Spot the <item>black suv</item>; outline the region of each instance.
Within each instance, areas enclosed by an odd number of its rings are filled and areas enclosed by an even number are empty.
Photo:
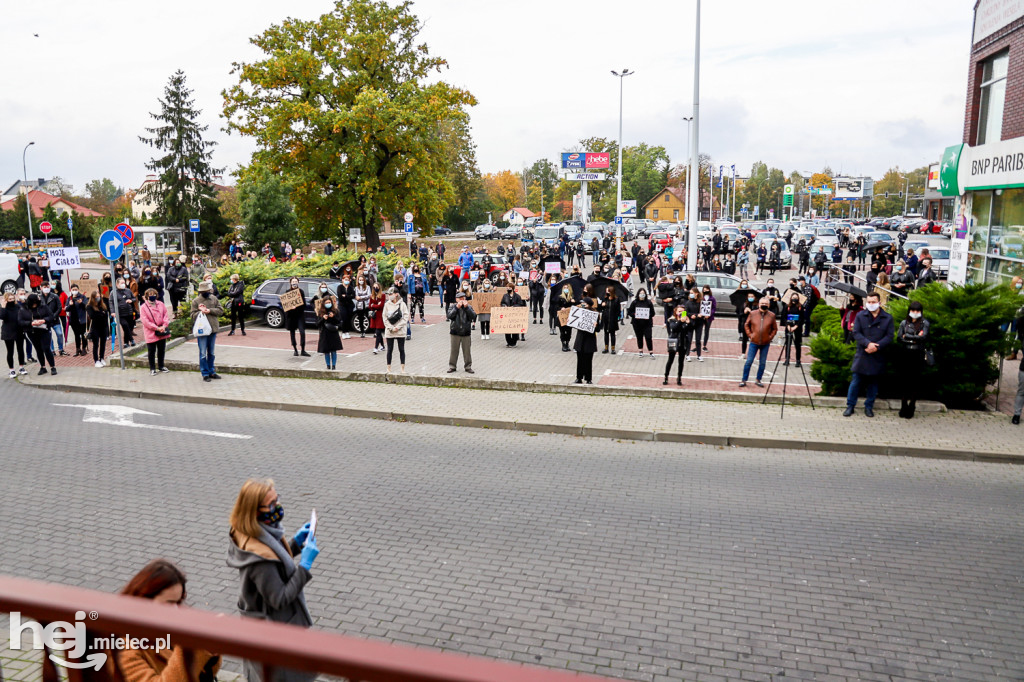
[[[251,311],[260,315],[269,327],[277,329],[284,326],[284,312],[280,303],[280,295],[289,289],[290,278],[277,278],[266,281],[255,290],[251,303]],[[305,295],[306,302],[305,311],[306,325],[311,326],[316,325],[316,316],[312,301],[313,297],[319,294],[319,287],[321,283],[327,283],[330,292],[336,296],[340,281],[326,278],[312,277],[299,277],[299,285]]]

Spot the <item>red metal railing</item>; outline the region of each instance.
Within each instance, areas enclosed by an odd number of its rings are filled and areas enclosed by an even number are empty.
[[[264,666],[292,668],[370,682],[608,682],[602,678],[391,644],[258,620],[160,604],[147,600],[24,579],[0,576],[0,612],[19,612],[22,616],[44,622],[63,621],[74,624],[76,612],[83,611],[87,614],[84,622],[90,631],[153,639],[170,635],[171,644],[261,662]],[[81,679],[80,671],[68,669],[71,680]]]

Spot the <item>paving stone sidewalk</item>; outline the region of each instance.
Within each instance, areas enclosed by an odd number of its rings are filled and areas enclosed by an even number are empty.
[[[753,447],[804,449],[1024,462],[1023,431],[1001,415],[979,412],[919,413],[915,420],[900,420],[894,411],[880,409],[872,420],[865,417],[861,408],[853,417],[845,418],[839,408],[787,406],[781,420],[779,406],[718,401],[482,390],[351,381],[263,377],[225,374],[220,381],[205,383],[195,372],[174,372],[152,376],[146,370],[70,368],[55,376],[21,378],[25,384],[67,391],[247,407],[254,407],[428,423],[639,440],[694,442]]]

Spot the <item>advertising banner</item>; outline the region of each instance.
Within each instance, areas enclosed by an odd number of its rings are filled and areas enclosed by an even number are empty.
[[[581,170],[585,168],[585,161],[586,153],[573,152],[569,153],[562,153],[562,169],[579,169]]]
[[[637,200],[622,200],[619,206],[618,215],[625,217],[636,217],[637,213]]]
[[[585,168],[590,169],[606,169],[610,168],[610,153],[585,153]]]

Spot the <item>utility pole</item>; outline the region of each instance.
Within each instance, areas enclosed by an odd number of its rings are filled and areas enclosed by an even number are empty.
[[[618,151],[617,174],[617,188],[616,217],[620,214],[622,202],[622,140],[623,118],[623,88],[624,78],[635,73],[624,67],[621,73],[614,71],[610,72],[620,79],[620,107],[619,128]],[[616,240],[616,249],[621,248],[622,225],[616,224],[615,228]],[[585,181],[582,187],[586,187]]]
[[[691,208],[689,203],[690,199],[690,194],[689,190],[690,182],[690,168],[686,168],[684,197],[686,197],[684,204],[685,204],[685,209],[684,222],[689,223],[689,215]],[[682,120],[687,121],[687,158],[689,161],[691,142],[691,124],[694,118],[692,117],[682,117]]]
[[[24,197],[25,197],[30,240],[30,250],[34,248],[34,237],[33,232],[31,210],[29,198],[29,186],[27,178],[26,161],[26,154],[28,147],[34,145],[34,141],[30,141],[25,147],[23,151],[23,172],[25,183]]]
[[[700,59],[700,8],[701,0],[696,0],[695,43],[693,114],[692,140],[690,162],[690,173],[695,176],[695,180],[691,185],[690,205],[698,205],[697,198],[699,191],[699,91]],[[696,271],[698,211],[690,211],[688,217],[687,250],[687,270]]]

